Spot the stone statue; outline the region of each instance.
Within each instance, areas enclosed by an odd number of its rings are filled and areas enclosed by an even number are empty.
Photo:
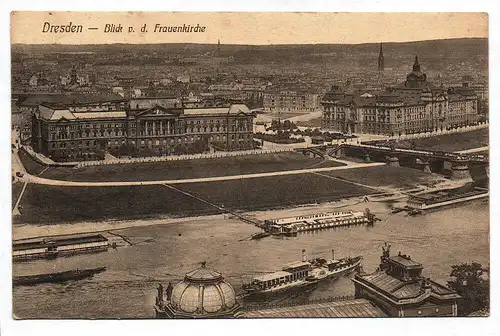
[[[157,290],[158,291],[157,298],[157,303],[159,304],[163,302],[163,288],[162,284],[159,284]]]
[[[386,242],[383,247],[382,245],[383,254],[382,252],[382,257],[387,258],[390,256],[390,250],[391,244],[387,244],[387,242]]]
[[[172,284],[171,283],[170,281],[165,291],[166,295],[168,301],[172,300],[171,299],[173,288]]]

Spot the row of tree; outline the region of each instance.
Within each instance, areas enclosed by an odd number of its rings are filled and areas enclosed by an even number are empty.
[[[203,153],[209,150],[208,142],[201,139],[188,144],[178,144],[173,147],[162,147],[155,149],[147,147],[140,148],[136,148],[135,145],[124,143],[117,149],[109,149],[110,154],[116,157],[122,157],[126,156],[139,157],[162,156],[171,155],[187,155]]]
[[[282,122],[281,122],[278,120],[272,120],[271,125],[267,130],[272,130],[277,131],[282,130],[280,131],[285,131],[287,130],[292,131],[295,129],[297,129],[297,125],[289,120],[285,120]]]
[[[290,132],[286,131],[277,131],[277,133],[275,134],[267,134],[259,132],[258,132],[254,134],[254,138],[260,139],[266,141],[281,144],[288,144],[305,142],[306,141],[302,138],[291,138],[290,136]]]

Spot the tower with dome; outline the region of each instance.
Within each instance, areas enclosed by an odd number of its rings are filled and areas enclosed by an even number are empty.
[[[187,273],[182,281],[173,286],[169,285],[165,291],[160,283],[158,287],[158,293],[156,299],[155,310],[157,318],[236,318],[240,313],[240,307],[236,300],[235,292],[233,288],[229,283],[225,281],[221,273],[208,269],[204,261],[199,268]]]
[[[322,120],[322,128],[326,130],[339,131],[343,133],[357,133],[380,134],[393,136],[397,135],[436,131],[451,128],[476,124],[479,118],[475,91],[471,89],[465,84],[460,88],[446,88],[442,85],[436,86],[429,80],[427,75],[421,68],[418,56],[415,56],[411,72],[406,76],[406,80],[396,85],[387,87],[385,91],[374,96],[368,96],[357,93],[341,92],[338,88],[334,88],[323,96],[321,103],[323,107]],[[381,51],[379,59],[379,74],[383,64],[383,55]]]

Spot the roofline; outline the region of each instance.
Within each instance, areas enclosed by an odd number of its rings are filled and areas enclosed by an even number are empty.
[[[406,265],[398,261],[393,259],[393,257],[389,257],[389,261],[390,260],[400,265],[405,267],[406,268],[423,268],[423,265],[419,263],[417,264],[419,265]],[[412,261],[416,263],[418,263],[417,262],[410,259],[406,259]]]
[[[146,96],[142,96],[140,97],[136,97],[128,99],[125,100],[139,100],[156,99],[179,99],[175,96],[162,96],[154,97]]]
[[[351,279],[354,283],[361,285],[367,289],[374,291],[375,290],[379,292],[384,298],[398,305],[411,304],[413,302],[399,302],[402,301],[414,300],[419,297],[426,296],[424,300],[429,297],[448,296],[454,296],[449,298],[442,298],[445,299],[455,299],[462,298],[456,293],[442,294],[436,293],[432,291],[432,289],[430,293],[423,293],[416,296],[402,299],[397,298],[396,296],[391,293],[384,290],[377,286],[377,287],[372,286],[368,281],[358,276]],[[430,282],[435,283],[432,279]],[[441,287],[444,286],[437,284]]]

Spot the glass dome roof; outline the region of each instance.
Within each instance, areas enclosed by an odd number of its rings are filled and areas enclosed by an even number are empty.
[[[215,314],[223,315],[237,306],[235,292],[232,286],[224,280],[221,274],[215,271],[206,268],[203,262],[201,267],[186,274],[184,280],[175,285],[173,289],[170,303],[172,308],[178,311],[194,315]]]

